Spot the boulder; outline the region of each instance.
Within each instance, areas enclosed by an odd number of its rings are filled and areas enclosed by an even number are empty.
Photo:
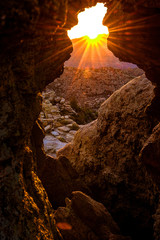
[[[85,182],[92,191],[94,198],[104,204],[110,212],[124,233],[131,235],[133,239],[152,239],[153,235],[153,223],[152,215],[155,211],[157,206],[158,191],[151,178],[148,174],[139,156],[140,151],[151,133],[153,127],[157,121],[148,117],[145,111],[147,105],[150,104],[154,96],[153,87],[149,80],[143,75],[132,80],[117,91],[101,105],[98,115],[98,119],[91,123],[83,127],[77,132],[73,141],[58,152],[58,156],[64,155],[69,159],[73,166],[79,174],[81,181]]]
[[[72,199],[66,199],[66,207],[59,207],[55,213],[55,217],[56,221],[64,238],[64,240],[84,240],[88,239],[97,240],[131,240],[131,237],[125,237],[120,234],[120,230],[118,226],[115,222],[112,217],[103,204],[97,202],[90,197],[81,192],[77,191],[72,193],[73,195]],[[66,229],[66,226],[70,226],[70,228]]]
[[[76,171],[71,165],[68,159],[64,157],[59,157],[61,158],[57,159],[48,155],[43,160],[43,164],[41,168],[40,163],[38,166],[39,176],[47,192],[49,199],[51,203],[54,208],[55,209],[60,206],[65,206],[65,198],[67,197],[71,197],[72,190],[73,191],[77,191],[75,190],[81,191],[85,191],[86,193],[90,193],[89,189],[85,186],[85,184],[78,179],[78,175]]]

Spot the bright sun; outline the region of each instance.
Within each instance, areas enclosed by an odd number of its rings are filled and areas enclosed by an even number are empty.
[[[70,30],[68,30],[68,35],[70,38],[71,39],[79,38],[84,36],[88,36],[91,39],[95,39],[100,34],[108,34],[108,28],[102,25],[102,21],[107,10],[103,3],[96,3],[98,4],[94,7],[90,8],[86,8],[84,12],[79,13],[78,18],[78,25],[77,25]]]

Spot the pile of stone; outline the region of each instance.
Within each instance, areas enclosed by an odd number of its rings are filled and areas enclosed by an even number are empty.
[[[71,107],[67,101],[66,102],[64,98],[56,96],[55,92],[53,91],[47,91],[43,92],[42,112],[40,114],[40,119],[43,124],[44,129],[45,133],[44,144],[44,148],[46,153],[52,155],[52,156],[56,156],[56,151],[63,147],[69,142],[71,142],[76,132],[79,128],[80,126],[72,119],[76,114],[76,113]]]

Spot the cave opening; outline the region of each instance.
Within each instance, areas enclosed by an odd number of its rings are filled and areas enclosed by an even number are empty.
[[[136,181],[139,181],[141,189],[141,180],[138,176],[133,181],[134,176],[132,171],[126,169],[131,167],[126,160],[125,153],[119,152],[117,154],[112,145],[110,150],[104,150],[104,142],[107,142],[107,135],[106,130],[99,129],[101,135],[92,136],[100,119],[104,114],[106,104],[106,109],[111,107],[105,102],[116,90],[124,92],[120,88],[126,84],[127,89],[131,80],[131,89],[135,86],[139,89],[133,94],[132,90],[126,90],[130,92],[131,98],[124,93],[127,99],[119,100],[127,102],[130,106],[130,101],[134,103],[133,99],[140,96],[133,95],[143,91],[143,83],[147,89],[152,88],[148,83],[143,73],[145,72],[132,63],[119,61],[107,47],[107,40],[108,34],[101,33],[97,35],[92,31],[86,37],[87,32],[83,32],[77,27],[73,33],[71,31],[67,34],[72,38],[73,51],[69,60],[65,62],[64,73],[47,86],[43,94],[42,112],[40,114],[40,118],[44,126],[45,133],[44,144],[45,153],[57,158],[64,163],[66,160],[67,168],[71,167],[79,173],[83,167],[79,166],[78,159],[82,161],[86,169],[80,178],[82,182],[87,183],[87,188],[76,183],[75,186],[69,186],[75,190],[83,190],[84,193],[88,194],[108,207],[121,229],[123,235],[131,235],[133,239],[140,239],[145,236],[146,239],[152,239],[153,231],[152,227],[153,221],[149,214],[154,211],[154,207],[150,205],[140,197],[137,198],[135,189]],[[116,124],[116,130],[111,130],[111,138],[108,143],[113,142],[117,147],[122,144],[124,135],[132,134],[134,128],[138,122],[134,121],[137,117],[133,114],[133,120],[136,124],[129,124],[127,129],[123,132],[123,125],[128,113],[128,109],[120,105],[118,101],[115,101],[119,107],[114,113],[115,105],[111,111],[112,120],[110,123],[112,129]],[[134,170],[139,163],[137,155],[140,150],[141,146],[138,139],[144,138],[140,129],[139,136],[133,136],[137,139],[134,143],[132,139],[127,140],[127,150],[129,147],[130,155],[137,160],[132,166]],[[126,166],[120,170],[126,174],[122,182],[118,179],[115,173],[108,172],[110,168],[119,175],[119,163],[110,163],[112,158],[116,162],[117,157]],[[54,207],[56,208],[65,204],[63,200],[57,199],[49,192],[49,196],[51,203],[54,198]],[[97,183],[93,176],[97,174],[102,181],[109,181],[103,186],[97,186]],[[85,150],[84,155],[80,153],[85,146],[89,146],[89,152]],[[149,121],[146,126],[146,133],[151,130]],[[103,188],[111,192],[107,198]],[[70,196],[68,188],[63,195]],[[126,117],[121,120],[121,110]],[[46,190],[48,189],[47,182],[43,181]],[[144,175],[143,168],[138,174]],[[138,86],[138,82],[143,82],[142,86]],[[89,138],[93,146],[93,150],[90,146]],[[147,206],[142,207],[143,200]],[[131,104],[129,112],[133,110]],[[129,184],[122,183],[129,180]],[[146,216],[146,221],[143,226],[143,222]],[[115,188],[113,181],[117,182]],[[125,198],[128,199],[124,206]],[[100,146],[96,146],[99,140]],[[78,148],[80,141],[82,146]],[[88,139],[85,141],[85,134]],[[116,199],[119,204],[116,206]],[[118,96],[117,92],[113,96]],[[117,121],[122,123],[117,125]],[[99,176],[101,172],[103,177]],[[87,176],[90,180],[86,180]],[[84,19],[85,24],[87,19]]]
[[[105,7],[104,3],[97,3],[95,7],[86,8],[78,14],[78,24],[67,31],[68,35],[72,42],[73,48],[70,59],[64,62],[64,71],[62,75],[47,86],[43,94],[42,112],[40,114],[40,118],[43,123],[45,132],[44,145],[46,153],[50,154],[55,157],[57,151],[73,140],[74,136],[79,128],[88,123],[96,119],[98,115],[98,110],[101,104],[117,90],[133,78],[144,74],[143,70],[139,69],[135,64],[120,61],[107,47],[107,39],[109,35],[108,28],[102,24],[104,16],[107,14],[107,7]]]

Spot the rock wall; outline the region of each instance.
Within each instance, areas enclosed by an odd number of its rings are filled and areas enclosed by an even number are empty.
[[[0,73],[0,97],[1,101],[0,112],[1,119],[0,124],[0,143],[1,147],[0,158],[0,193],[0,217],[1,221],[0,228],[0,239],[61,239],[60,235],[55,226],[53,215],[53,210],[41,182],[37,176],[36,165],[36,150],[31,139],[32,130],[41,110],[41,92],[47,84],[62,73],[64,61],[69,58],[72,49],[71,42],[68,38],[64,30],[55,30],[59,27],[64,24],[65,14],[65,1],[44,1],[40,3],[37,1],[8,1],[0,3],[0,64],[1,68]]]
[[[41,92],[47,84],[52,81],[62,73],[64,61],[68,59],[72,50],[71,42],[66,35],[66,28],[74,25],[77,21],[76,15],[81,8],[94,5],[97,1],[47,0],[42,1],[32,0],[19,1],[17,0],[0,1],[0,100],[1,104],[0,109],[0,132],[1,136],[0,141],[1,148],[0,169],[0,189],[1,193],[0,200],[0,216],[1,220],[0,229],[0,238],[13,240],[22,239],[60,239],[61,237],[55,227],[53,216],[53,211],[45,191],[37,175],[36,165],[41,147],[38,143],[39,139],[34,135],[31,140],[31,133],[36,134],[32,130],[41,110]],[[146,71],[148,78],[157,84],[156,95],[152,109],[154,113],[159,116],[159,102],[158,98],[160,94],[158,78],[159,74],[159,50],[160,46],[159,41],[159,23],[159,10],[160,6],[159,1],[143,1],[133,0],[120,1],[106,1],[108,9],[108,14],[105,23],[109,23],[110,37],[109,47],[117,56],[125,61],[130,61],[140,66]],[[120,30],[123,24],[128,24],[131,30],[126,35],[126,27],[124,32]],[[122,25],[114,31],[111,22]],[[117,41],[115,36],[118,36],[118,45],[114,47]],[[130,19],[133,20],[130,24]]]
[[[104,20],[104,24],[108,26],[110,34],[108,40],[108,46],[111,51],[121,60],[130,62],[134,63],[144,70],[148,79],[149,79],[158,86],[155,90],[156,98],[152,101],[151,114],[156,114],[159,118],[160,112],[159,104],[160,96],[160,85],[159,81],[160,67],[159,63],[160,41],[160,4],[158,0],[154,1],[147,0],[147,1],[130,0],[124,1],[110,0],[112,1],[106,1],[107,3],[108,11]]]

